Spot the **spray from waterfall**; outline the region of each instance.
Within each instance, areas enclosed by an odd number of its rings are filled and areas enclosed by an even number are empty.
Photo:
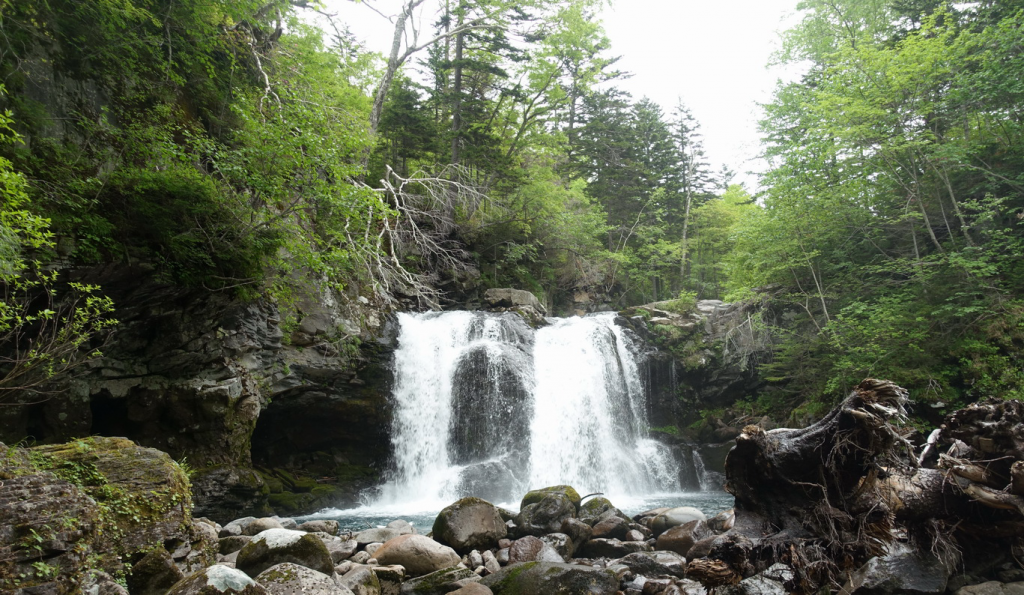
[[[401,327],[395,358],[394,417],[392,431],[394,465],[379,496],[378,504],[418,501],[425,509],[470,494],[496,502],[515,502],[527,489],[566,483],[585,493],[596,492],[627,497],[680,490],[679,468],[669,448],[649,438],[645,390],[639,374],[638,347],[610,314],[558,320],[535,332],[514,314],[453,312],[399,315]]]

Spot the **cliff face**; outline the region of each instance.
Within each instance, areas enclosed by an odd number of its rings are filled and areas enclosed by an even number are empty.
[[[55,442],[88,435],[123,436],[166,452],[196,470],[193,482],[197,515],[231,519],[242,513],[267,511],[268,502],[276,501],[278,510],[291,513],[323,504],[353,502],[357,492],[375,479],[388,455],[387,347],[374,341],[372,331],[359,332],[360,326],[382,334],[386,325],[379,315],[356,299],[344,307],[327,294],[311,295],[295,307],[297,324],[286,335],[278,307],[265,301],[235,302],[225,293],[175,287],[160,283],[145,266],[77,270],[73,277],[100,284],[116,303],[119,324],[104,346],[104,356],[59,385],[51,397],[37,403],[0,409],[2,439],[13,442],[28,437],[41,442]]]

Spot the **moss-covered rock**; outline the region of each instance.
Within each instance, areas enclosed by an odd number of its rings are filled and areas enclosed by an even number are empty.
[[[566,485],[558,485],[529,491],[522,499],[520,507],[522,509],[528,505],[540,502],[546,495],[554,493],[562,494],[568,498],[578,510],[581,502],[581,498],[579,494],[573,487]]]
[[[111,552],[128,561],[136,561],[153,548],[162,547],[165,542],[188,543],[193,541],[191,518],[192,505],[189,481],[185,473],[167,454],[152,448],[143,448],[124,438],[91,437],[77,440],[66,444],[42,446],[31,449],[30,454],[33,464],[79,486],[99,504],[101,511],[102,533],[98,549],[102,552]]]
[[[495,595],[521,595],[547,593],[557,593],[561,595],[612,595],[618,591],[619,579],[613,571],[576,565],[553,562],[527,562],[508,566],[498,572],[483,579],[481,583],[489,587]]]

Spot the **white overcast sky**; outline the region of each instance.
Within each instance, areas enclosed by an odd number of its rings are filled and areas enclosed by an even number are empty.
[[[756,187],[755,177],[744,174],[763,168],[755,158],[759,150],[757,121],[761,114],[757,104],[768,101],[778,78],[795,76],[790,72],[767,67],[771,54],[779,48],[780,33],[798,22],[799,16],[794,8],[799,0],[613,0],[612,5],[603,10],[601,17],[612,46],[610,54],[622,56],[617,67],[634,74],[630,79],[617,81],[616,85],[628,91],[637,99],[646,96],[657,102],[669,114],[680,99],[687,105],[701,125],[708,157],[715,170],[724,163],[739,174],[736,180],[751,189]],[[335,13],[370,50],[387,53],[394,30],[390,23],[369,8],[368,4],[385,14],[397,13],[400,0],[380,0],[361,2],[346,0],[328,0],[328,11]],[[421,16],[427,28],[435,17],[428,11]]]

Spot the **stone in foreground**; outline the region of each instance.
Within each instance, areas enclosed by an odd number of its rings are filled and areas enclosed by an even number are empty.
[[[238,570],[222,565],[213,565],[173,585],[166,595],[268,595],[266,589],[244,573]]]
[[[445,568],[458,565],[462,560],[453,549],[430,538],[419,534],[407,534],[392,539],[384,543],[374,554],[380,565],[400,565],[404,567],[410,576],[421,576]]]
[[[253,578],[271,567],[286,562],[297,564],[329,575],[333,573],[334,565],[330,553],[325,545],[317,536],[300,531],[284,529],[270,529],[257,535],[239,551],[235,566]]]
[[[256,577],[256,581],[265,588],[270,595],[352,595],[352,591],[336,584],[330,576],[292,563],[281,563],[262,572]]]
[[[465,554],[475,549],[484,550],[496,547],[499,540],[507,536],[506,527],[496,508],[490,503],[479,498],[470,497],[460,499],[442,510],[436,518],[432,528],[434,539],[451,547],[461,554]]]
[[[495,595],[517,595],[522,593],[572,595],[614,595],[618,590],[620,580],[613,571],[563,563],[547,562],[526,562],[505,567],[499,572],[484,578],[481,583],[491,589]]]

